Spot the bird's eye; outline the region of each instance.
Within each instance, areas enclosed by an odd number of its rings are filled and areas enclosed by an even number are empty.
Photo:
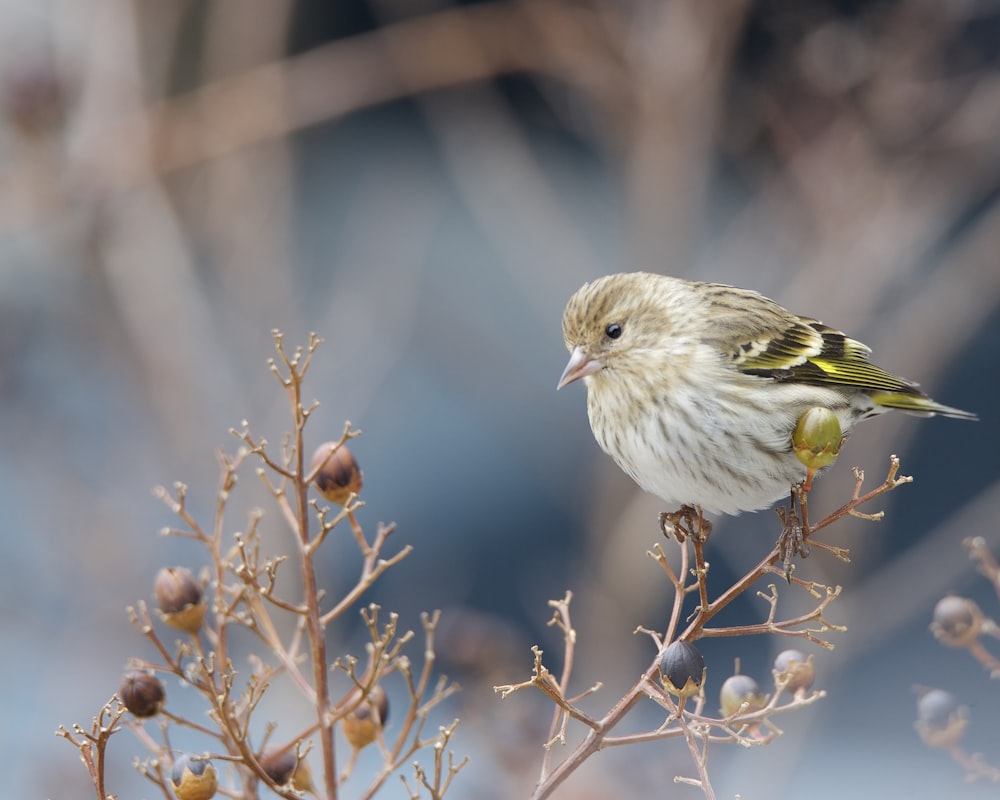
[[[609,323],[605,329],[605,335],[610,339],[615,340],[621,337],[623,333],[623,328],[621,324],[617,323]]]

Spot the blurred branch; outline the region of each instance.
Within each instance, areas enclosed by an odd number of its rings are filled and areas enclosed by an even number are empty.
[[[606,85],[616,73],[605,30],[586,9],[552,0],[524,6],[511,2],[450,9],[391,24],[375,31],[340,40],[299,55],[281,59],[208,84],[186,95],[158,102],[125,117],[104,122],[101,130],[88,135],[97,149],[87,151],[82,171],[100,192],[120,192],[181,169],[188,168],[262,142],[280,139],[311,125],[408,95],[489,79],[512,71],[540,71],[610,96],[620,87]],[[32,225],[56,208],[50,204],[34,208],[34,216],[8,217],[0,234]],[[148,164],[136,144],[149,141]],[[20,187],[24,183],[13,179],[7,185]]]

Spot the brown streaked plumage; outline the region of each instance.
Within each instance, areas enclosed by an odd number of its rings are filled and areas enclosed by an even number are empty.
[[[649,273],[609,275],[583,286],[568,302],[563,319],[564,338],[571,355],[557,387],[582,379],[587,384],[589,421],[598,444],[644,489],[662,498],[669,506],[698,505],[707,511],[733,514],[763,508],[788,495],[791,485],[805,477],[805,468],[791,451],[791,433],[803,412],[817,405],[834,411],[845,435],[861,420],[894,409],[924,416],[941,415],[974,420],[976,415],[937,403],[911,383],[869,362],[869,347],[818,321],[795,315],[759,293],[721,284],[701,283]]]

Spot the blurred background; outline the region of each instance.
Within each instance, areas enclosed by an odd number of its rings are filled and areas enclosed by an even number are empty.
[[[173,520],[150,488],[185,481],[193,512],[207,522],[214,510],[218,449],[234,452],[242,419],[277,446],[289,422],[286,399],[267,368],[277,327],[290,348],[322,335],[305,394],[321,402],[309,430],[315,444],[338,435],[346,418],[366,432],[352,447],[365,472],[363,525],[398,522],[389,550],[410,542],[416,550],[365,596],[419,629],[419,610],[441,608],[440,667],[464,686],[437,722],[463,718],[453,749],[471,758],[449,797],[524,798],[537,777],[551,709],[539,693],[498,700],[491,687],[528,678],[534,642],[555,670],[563,653],[545,602],[572,588],[579,640],[573,686],[605,685],[585,706],[603,714],[652,659],[651,642],[635,626],[664,627],[671,600],[665,578],[645,552],[659,540],[657,500],[641,494],[597,448],[587,424],[583,386],[554,391],[567,356],[559,327],[565,300],[585,281],[609,272],[642,269],[751,287],[868,342],[885,368],[919,381],[937,400],[980,413],[978,424],[892,416],[863,425],[814,494],[813,515],[849,498],[856,463],[875,486],[895,452],[916,482],[879,501],[885,522],[844,521],[827,537],[852,549],[850,566],[817,552],[796,573],[845,588],[827,616],[849,628],[831,653],[798,640],[707,641],[709,710],[735,658],[766,687],[773,653],[791,644],[815,654],[824,701],[776,721],[787,733],[767,748],[715,747],[708,763],[720,797],[995,797],[995,787],[969,783],[945,753],[926,749],[914,731],[914,683],[952,690],[972,711],[966,747],[996,761],[997,688],[965,652],[943,649],[927,630],[934,604],[948,590],[970,595],[995,615],[998,598],[969,563],[960,540],[981,534],[1000,555],[1000,422],[1000,5],[989,0],[812,0],[793,3],[741,0],[523,0],[454,4],[436,0],[5,1],[0,6],[0,623],[5,641],[2,744],[6,797],[92,797],[76,751],[53,735],[57,725],[89,722],[112,693],[128,657],[154,655],[128,623],[123,608],[149,596],[160,565],[205,565],[198,546],[156,534]],[[563,787],[560,798],[699,796],[671,780],[694,771],[680,742],[602,751]],[[720,520],[708,549],[718,590],[768,552],[779,530],[773,513]],[[227,530],[245,530],[251,507],[264,507],[268,552],[285,552],[288,535],[250,469],[230,504]],[[108,779],[121,798],[157,795],[130,767],[139,749],[127,733],[113,739]],[[330,544],[325,579],[332,594],[353,584],[358,554],[346,536]],[[289,732],[308,713],[294,692],[279,688],[273,717]],[[362,652],[354,615],[331,635],[334,652]],[[727,616],[728,625],[762,620],[767,604],[750,596]],[[642,705],[622,731],[656,727],[663,717]],[[190,691],[170,683],[167,696],[201,714]],[[779,586],[788,616],[803,608],[801,594]],[[397,781],[382,796],[405,796]]]

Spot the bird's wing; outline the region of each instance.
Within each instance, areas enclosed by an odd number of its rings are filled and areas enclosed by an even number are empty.
[[[780,325],[755,337],[738,342],[730,354],[733,365],[742,373],[784,381],[793,381],[811,384],[850,387],[869,392],[892,392],[917,393],[916,384],[888,373],[869,361],[871,350],[864,344],[847,336],[840,331],[808,318],[790,317]]]
[[[833,387],[867,394],[876,406],[896,409],[923,416],[937,414],[966,419],[977,419],[975,414],[938,403],[925,395],[915,383],[887,372],[869,361],[871,350],[864,344],[816,320],[797,316],[759,294],[717,286],[712,308],[715,336],[709,340],[739,372],[767,379]],[[747,314],[747,306],[753,306],[754,314]]]

